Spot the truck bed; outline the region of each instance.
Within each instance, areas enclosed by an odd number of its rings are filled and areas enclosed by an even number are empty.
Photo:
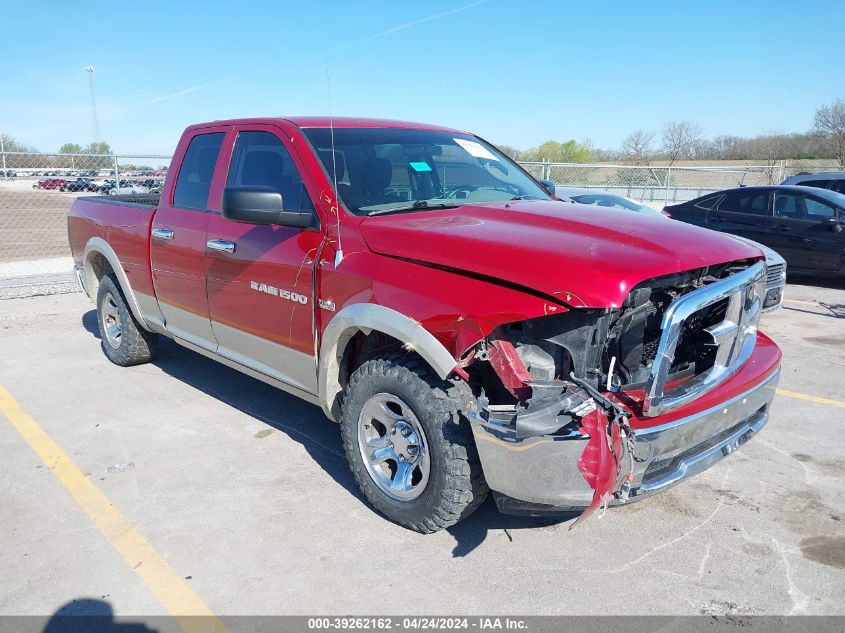
[[[83,270],[86,249],[93,238],[106,243],[113,252],[118,264],[111,267],[119,267],[124,271],[134,293],[154,296],[149,262],[151,224],[160,198],[159,194],[121,194],[123,195],[81,196],[75,200],[68,214],[68,235],[75,266]]]

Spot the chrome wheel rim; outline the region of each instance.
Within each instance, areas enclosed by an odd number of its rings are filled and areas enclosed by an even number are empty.
[[[410,501],[422,494],[426,487],[430,473],[430,458],[425,433],[415,414],[405,402],[396,396],[388,393],[378,393],[369,398],[361,409],[358,426],[358,443],[361,456],[370,477],[380,490],[390,497],[400,501]]]
[[[119,309],[113,296],[110,292],[105,294],[101,307],[100,314],[102,329],[107,342],[114,350],[119,348],[122,334],[119,316]]]

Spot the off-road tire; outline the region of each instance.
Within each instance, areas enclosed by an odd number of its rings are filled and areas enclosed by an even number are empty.
[[[351,471],[360,489],[374,507],[392,521],[409,529],[422,533],[432,533],[453,525],[476,510],[485,499],[489,491],[482,470],[469,422],[463,412],[471,401],[472,394],[465,382],[440,379],[419,356],[411,354],[397,353],[365,362],[352,375],[342,395],[340,424],[344,448]],[[377,393],[389,393],[402,399],[414,412],[425,433],[431,462],[429,479],[425,489],[416,499],[402,501],[391,498],[377,486],[368,472],[358,446],[358,428],[360,411],[369,398]]]
[[[101,348],[108,359],[114,364],[125,367],[149,362],[153,359],[157,351],[159,335],[148,331],[141,326],[135,318],[128,306],[125,296],[114,274],[106,274],[100,281],[97,296],[97,320],[101,341]],[[113,347],[108,341],[104,328],[102,316],[106,299],[110,294],[117,308],[117,313],[121,331],[119,344],[117,348]]]

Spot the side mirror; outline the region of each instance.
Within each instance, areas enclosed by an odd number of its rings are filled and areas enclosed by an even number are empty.
[[[836,217],[831,218],[824,219],[824,224],[828,225],[833,231],[839,233],[842,229],[840,219]]]
[[[538,179],[538,182],[546,189],[548,193],[554,197],[556,197],[555,184],[551,180],[543,179]]]
[[[311,225],[312,217],[312,211],[284,211],[282,194],[273,188],[261,186],[239,186],[237,187],[226,187],[223,192],[222,203],[222,213],[225,218],[232,221],[261,225],[278,225],[296,228],[306,228]]]

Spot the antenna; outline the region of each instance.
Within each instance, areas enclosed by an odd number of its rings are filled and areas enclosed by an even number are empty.
[[[344,256],[341,239],[340,224],[339,197],[338,191],[336,161],[333,122],[331,86],[330,78],[328,60],[326,60],[326,71],[328,94],[328,100],[331,144],[333,173],[334,199],[334,209],[336,218],[337,247],[333,266],[337,269],[342,261]]]

